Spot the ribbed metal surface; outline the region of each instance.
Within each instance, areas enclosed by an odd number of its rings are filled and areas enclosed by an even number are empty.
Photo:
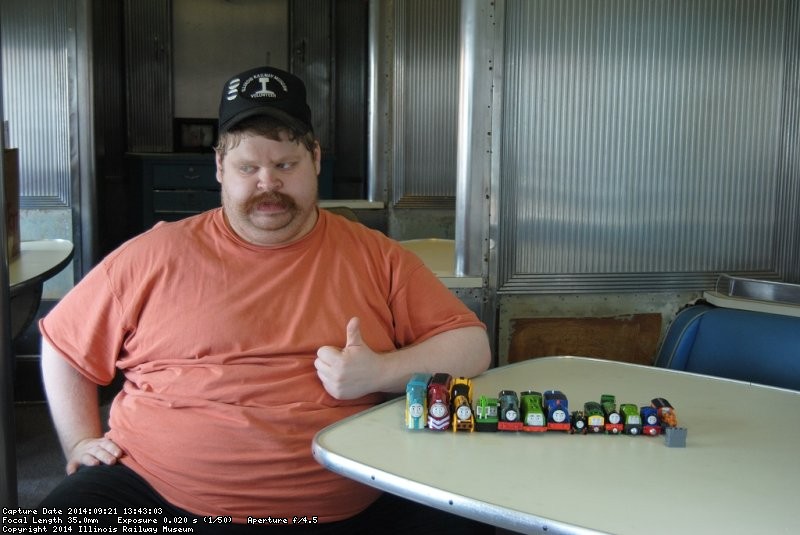
[[[313,126],[323,151],[332,151],[334,147],[333,133],[331,128],[333,115],[332,100],[332,75],[330,62],[331,54],[331,3],[326,0],[295,0],[289,3],[291,25],[290,36],[290,70],[305,82],[307,89],[307,99],[312,112]]]
[[[781,152],[779,175],[781,182],[786,185],[784,194],[780,196],[777,213],[778,220],[787,222],[780,227],[776,240],[779,256],[781,260],[781,272],[786,274],[785,280],[796,283],[800,283],[800,202],[800,3],[794,2],[789,5],[787,16],[787,33],[785,63],[785,96],[782,119],[783,135],[780,148]]]
[[[398,205],[415,205],[440,204],[443,198],[452,205],[456,189],[459,41],[459,4],[457,0],[442,0],[434,2],[423,0],[397,0],[395,18],[397,25],[395,46],[394,125],[394,202]]]
[[[800,305],[800,284],[792,284],[770,281],[765,281],[731,276],[723,273],[718,279],[714,290],[725,296],[739,298],[796,305]]]
[[[787,47],[787,20],[790,1],[699,0],[683,1],[589,1],[509,0],[506,4],[501,179],[501,291],[590,291],[709,285],[714,271],[771,275],[781,270],[777,239],[791,219],[776,210],[798,182],[797,167],[779,172],[785,141],[798,132],[797,120],[783,128],[787,100],[797,100],[797,74],[793,92],[786,89],[787,66],[797,65],[797,47]]]
[[[173,100],[171,35],[172,31],[172,0],[124,0],[125,28],[126,82],[128,113],[127,117],[128,147],[129,152],[171,152],[173,148]]]
[[[70,111],[74,109],[74,86],[70,87],[69,56],[74,54],[74,35],[70,35],[67,21],[74,20],[74,3],[57,0],[3,0],[0,10],[0,34],[2,38],[3,91],[5,119],[9,122],[10,139],[9,146],[19,148],[20,192],[20,207],[25,208],[49,208],[69,206],[71,201],[71,174]]]

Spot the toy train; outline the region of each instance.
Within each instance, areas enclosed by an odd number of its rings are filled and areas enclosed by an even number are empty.
[[[560,390],[547,390],[543,393],[532,390],[522,391],[519,395],[513,390],[501,390],[496,397],[481,395],[473,406],[473,381],[464,377],[454,378],[445,372],[434,374],[415,374],[408,382],[406,392],[405,424],[408,429],[419,429],[491,432],[536,432],[559,431],[575,434],[614,434],[655,436],[664,433],[666,428],[677,428],[677,417],[674,409],[666,399],[659,397],[652,399],[650,405],[640,407],[630,403],[617,405],[615,395],[602,394],[599,401],[586,401],[581,410],[570,411],[567,397]]]

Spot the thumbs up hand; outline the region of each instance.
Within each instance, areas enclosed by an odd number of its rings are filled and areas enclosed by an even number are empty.
[[[365,345],[360,330],[360,321],[358,317],[354,317],[349,320],[346,330],[347,330],[346,346],[345,349],[353,347],[353,348]]]
[[[360,320],[356,317],[352,317],[348,323],[346,329],[346,346],[341,349],[331,346],[324,346],[318,349],[315,364],[319,378],[327,392],[336,399],[354,399],[379,390],[377,386],[381,377],[380,367],[381,357],[376,353],[364,342],[360,329]]]

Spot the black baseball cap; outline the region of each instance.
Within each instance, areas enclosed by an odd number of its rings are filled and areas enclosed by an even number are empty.
[[[266,66],[248,70],[232,77],[224,84],[219,111],[219,133],[227,131],[246,118],[258,115],[267,115],[284,122],[287,126],[305,128],[309,131],[313,131],[310,109],[306,101],[306,89],[304,83],[296,76],[280,69]]]

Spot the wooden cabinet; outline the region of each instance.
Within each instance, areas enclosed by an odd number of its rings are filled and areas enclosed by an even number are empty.
[[[150,229],[157,221],[173,221],[220,206],[220,186],[216,179],[216,169],[213,154],[190,154],[180,153],[148,154],[129,154],[133,178],[141,183],[142,229]]]

